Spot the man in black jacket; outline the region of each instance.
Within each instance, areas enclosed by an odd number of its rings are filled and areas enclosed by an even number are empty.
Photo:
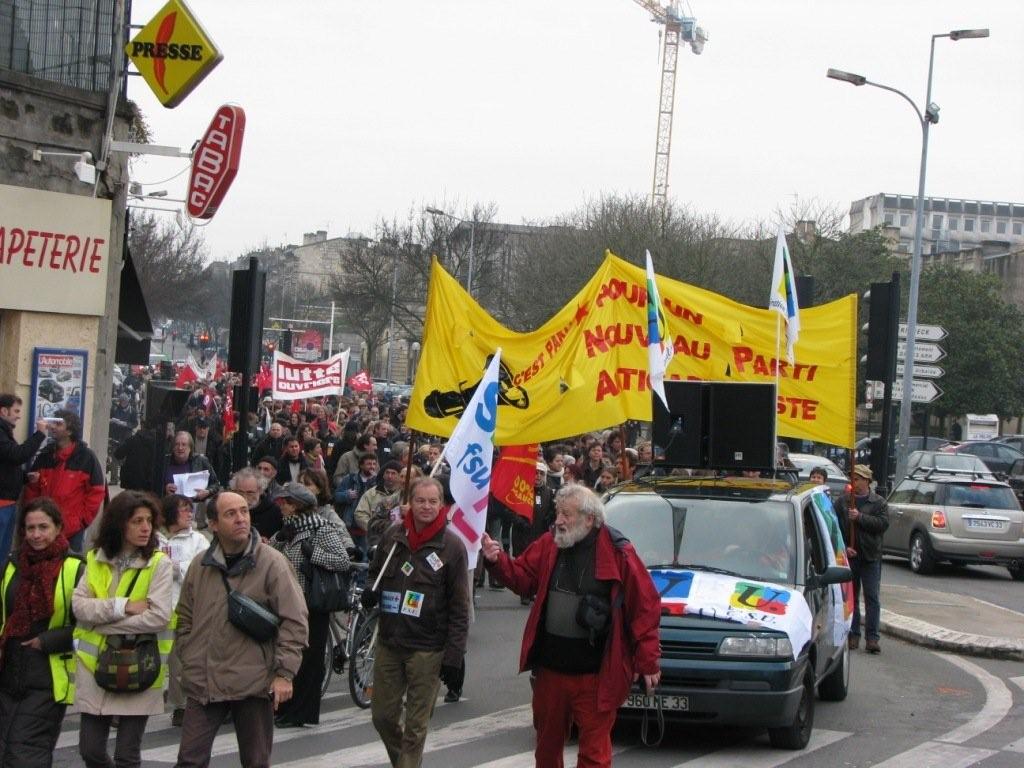
[[[851,649],[858,648],[861,630],[860,592],[864,593],[864,620],[865,650],[872,654],[880,654],[879,635],[880,607],[880,586],[883,535],[889,525],[887,502],[879,495],[871,490],[872,470],[866,465],[856,464],[851,474],[852,500],[844,495],[836,504],[836,511],[846,540],[851,569],[853,573],[854,607],[851,630],[848,642]]]
[[[16,395],[5,393],[0,395],[0,561],[5,560],[10,551],[16,519],[16,506],[26,480],[23,464],[30,461],[46,440],[46,423],[44,419],[37,420],[35,432],[20,446],[13,437],[13,431],[22,414],[23,400]]]

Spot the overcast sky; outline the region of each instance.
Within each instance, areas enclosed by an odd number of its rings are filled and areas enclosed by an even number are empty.
[[[154,143],[188,147],[203,134],[218,105],[230,102],[245,107],[247,122],[240,172],[205,234],[212,259],[233,258],[258,244],[300,243],[304,232],[325,228],[331,237],[372,230],[379,217],[402,219],[425,205],[444,205],[461,214],[475,201],[496,204],[501,222],[537,222],[571,210],[601,193],[651,193],[660,70],[659,26],[631,0],[187,0],[226,58],[177,109],[163,108],[140,77],[130,78],[128,95],[140,105],[152,129]],[[688,8],[711,37],[701,56],[680,50],[670,175],[671,197],[736,223],[768,218],[798,198],[842,205],[881,191],[916,194],[921,130],[909,106],[894,94],[825,79],[828,67],[850,70],[904,91],[920,106],[925,101],[930,35],[960,28],[990,27],[990,39],[936,42],[933,100],[941,106],[941,121],[930,130],[927,195],[1024,203],[1024,3],[1017,0],[694,0]],[[151,159],[134,162],[132,179],[182,198],[188,178],[187,160]],[[163,0],[133,0],[133,24],[144,25],[163,4]]]

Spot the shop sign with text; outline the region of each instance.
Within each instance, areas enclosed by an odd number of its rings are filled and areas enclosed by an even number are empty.
[[[224,105],[218,109],[206,132],[193,152],[192,165],[186,200],[189,215],[198,219],[212,219],[237,174],[245,126],[245,111],[239,106]]]

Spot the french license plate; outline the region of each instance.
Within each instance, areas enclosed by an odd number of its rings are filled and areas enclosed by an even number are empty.
[[[1007,525],[1007,521],[995,519],[979,518],[963,518],[967,528],[978,529],[1001,530],[1005,529]]]
[[[630,693],[623,707],[633,709],[655,709],[657,706],[657,700],[660,699],[662,709],[668,711],[689,711],[689,706],[688,697],[675,695],[646,695],[638,693]]]

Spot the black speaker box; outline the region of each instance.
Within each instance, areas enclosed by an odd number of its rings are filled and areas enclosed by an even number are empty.
[[[251,386],[249,390],[248,412],[254,412],[258,410],[259,400],[259,393],[255,387]],[[241,410],[242,398],[242,387],[238,385],[232,387],[232,401],[234,410]]]
[[[704,383],[697,381],[665,381],[665,390],[669,406],[668,410],[659,396],[653,394],[653,418],[652,431],[655,461],[678,466],[696,467],[703,466],[706,414],[704,404]]]
[[[707,384],[709,424],[708,437],[708,466],[720,469],[771,469],[775,466],[776,422],[777,398],[775,384],[711,382]]]
[[[228,350],[229,356],[228,369],[237,373],[255,373],[261,357],[265,291],[266,285],[266,272],[256,269],[234,271],[232,278],[232,299]],[[255,281],[255,286],[250,284],[251,279]]]
[[[172,386],[168,387],[156,385],[151,382],[146,386],[146,421],[152,423],[161,423],[177,419],[183,412],[191,392],[189,390],[177,389]]]

